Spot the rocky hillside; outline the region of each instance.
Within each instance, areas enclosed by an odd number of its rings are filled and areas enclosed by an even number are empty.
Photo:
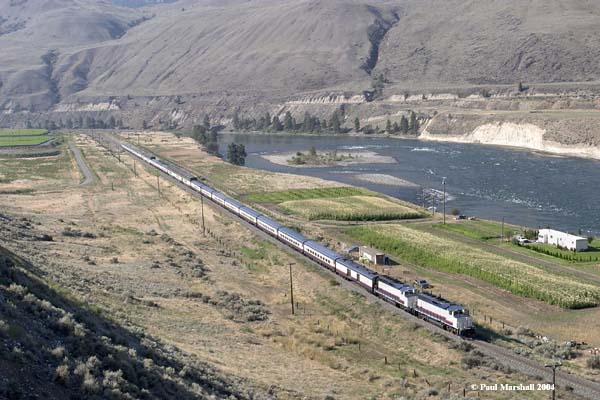
[[[597,45],[600,34],[600,3],[584,0],[565,2],[536,0],[524,3],[519,1],[393,0],[375,2],[364,0],[301,0],[167,1],[11,0],[0,3],[0,107],[6,110],[44,110],[74,98],[91,98],[105,96],[134,96],[213,95],[220,99],[232,96],[255,96],[269,101],[305,93],[360,92],[371,88],[371,75],[384,73],[387,86],[399,92],[410,88],[529,82],[577,82],[598,80],[600,73],[600,50]]]
[[[371,0],[73,0],[6,0],[0,4],[0,126],[31,126],[90,127],[76,121],[97,121],[122,120],[127,127],[182,128],[201,122],[206,113],[217,123],[228,125],[235,108],[248,115],[282,115],[288,110],[300,119],[305,111],[327,118],[344,104],[345,126],[352,129],[354,117],[370,121],[414,109],[428,115],[434,111],[455,113],[456,109],[505,110],[597,109],[600,88],[600,3],[587,0],[553,1]],[[570,133],[559,129],[560,143],[574,142]],[[590,127],[591,143],[600,142],[600,133]],[[583,123],[595,128],[595,119]]]
[[[40,266],[0,246],[0,398],[11,400],[40,398],[53,399],[138,399],[197,399],[201,398],[238,399],[264,399],[269,397],[247,387],[247,382],[222,374],[210,365],[156,340],[137,327],[121,325],[95,307],[84,304],[66,289],[56,290],[45,281]],[[0,214],[1,241],[13,239],[37,242],[52,242],[52,236],[42,232],[31,220]]]
[[[402,10],[400,21],[392,27],[383,39],[377,70],[384,73],[391,82],[404,87],[434,87],[450,85],[515,84],[521,81],[530,83],[551,82],[580,82],[600,79],[600,49],[598,45],[600,37],[600,3],[588,0],[562,1],[554,0],[502,1],[426,0],[415,2],[397,2]]]

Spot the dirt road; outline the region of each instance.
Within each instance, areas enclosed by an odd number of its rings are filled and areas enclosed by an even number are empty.
[[[95,176],[90,169],[85,160],[81,152],[73,142],[69,142],[69,147],[71,151],[72,151],[80,169],[84,176],[84,181],[79,185],[86,186],[90,185],[95,182]]]

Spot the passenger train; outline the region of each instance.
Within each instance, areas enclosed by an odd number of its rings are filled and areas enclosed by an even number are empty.
[[[379,274],[351,260],[346,259],[340,254],[265,216],[249,207],[198,181],[196,177],[177,166],[159,159],[151,153],[137,149],[133,146],[122,144],[123,149],[141,159],[239,217],[282,242],[298,252],[333,272],[357,284],[370,293],[381,298],[410,313],[435,324],[458,335],[467,336],[474,333],[474,326],[472,318],[464,307],[425,293],[417,293],[414,287],[385,275]]]

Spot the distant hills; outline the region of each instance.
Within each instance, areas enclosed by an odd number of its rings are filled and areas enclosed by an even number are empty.
[[[514,84],[521,82],[592,82],[600,79],[600,2],[586,0],[564,1],[550,0],[510,1],[418,0],[375,1],[355,0],[206,0],[202,1],[116,0],[9,0],[0,3],[0,110],[44,111],[79,98],[106,98],[110,96],[207,96],[211,98],[250,97],[267,101],[287,98],[301,94],[350,92],[355,94],[371,88],[373,76],[384,75],[387,87],[400,93],[408,88]]]

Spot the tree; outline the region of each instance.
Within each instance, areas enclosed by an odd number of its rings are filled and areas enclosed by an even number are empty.
[[[356,132],[359,132],[360,130],[360,121],[358,117],[356,117],[354,121],[354,128]]]
[[[112,128],[111,129],[116,127],[116,120],[114,116],[111,116],[109,119],[108,124],[108,128]]]
[[[307,132],[311,132],[313,129],[313,120],[308,112],[305,112],[304,117],[304,119],[302,125],[302,131]]]
[[[241,126],[238,111],[236,110],[233,115],[232,122],[234,129],[237,130],[241,128]]]
[[[329,125],[332,131],[336,133],[342,132],[341,131],[341,123],[340,119],[339,112],[337,109],[336,111],[334,111],[331,117]]]
[[[232,143],[228,145],[227,156],[227,160],[231,163],[235,165],[245,165],[245,158],[247,155],[245,149],[245,145],[241,144]]]
[[[142,123],[142,129],[144,130],[148,129],[148,125],[146,120],[143,120]]]
[[[212,142],[208,142],[205,147],[207,152],[210,154],[217,155],[218,155],[218,143],[216,142],[210,141]]]
[[[277,116],[273,116],[271,125],[273,130],[276,131],[281,131],[283,130],[283,126]]]
[[[291,113],[288,110],[285,114],[284,119],[284,128],[286,131],[290,131],[294,130],[295,126],[294,127],[295,124],[292,117]]]
[[[392,124],[390,120],[388,119],[387,118],[386,125],[386,133],[388,134],[392,134],[393,132]]]
[[[412,134],[417,135],[419,131],[419,123],[417,119],[416,114],[412,111],[411,111],[409,119],[409,132]]]
[[[92,129],[96,127],[96,120],[93,118],[89,116],[87,116],[83,125],[84,128]]]
[[[403,134],[407,134],[409,130],[409,124],[407,119],[404,115],[401,117],[400,126],[400,132]]]
[[[203,122],[203,127],[204,127],[206,131],[209,131],[211,127],[210,117],[207,113],[204,117]]]
[[[201,144],[205,144],[207,142],[206,129],[201,125],[195,125],[192,130],[192,134],[191,135],[194,140]]]
[[[311,146],[311,148],[309,150],[309,154],[311,157],[315,157],[317,156],[317,152],[315,146]]]
[[[393,127],[392,129],[394,133],[396,133],[400,132],[400,127],[397,122],[395,122],[393,123]]]
[[[518,86],[518,90],[519,92],[523,92],[524,91],[524,87],[521,81],[520,83],[519,81]]]
[[[456,208],[453,208],[451,211],[451,215],[456,216],[460,215],[460,210]]]

